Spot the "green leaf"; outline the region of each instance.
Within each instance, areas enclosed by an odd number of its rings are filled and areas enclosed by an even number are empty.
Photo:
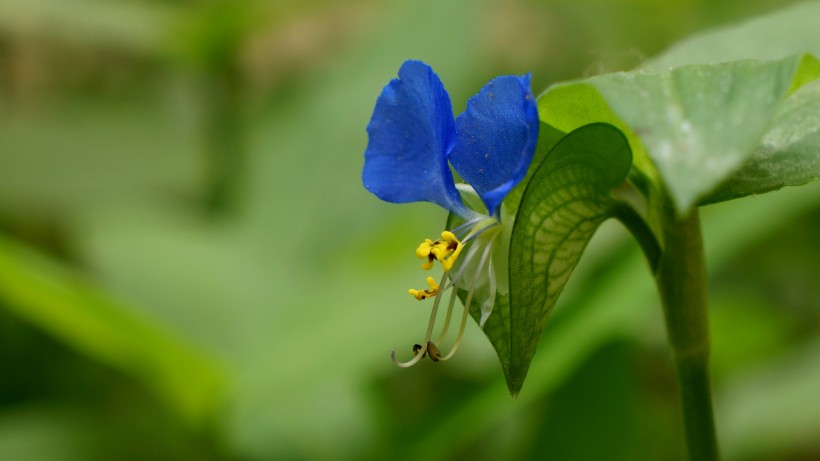
[[[520,395],[516,405],[511,405],[500,389],[504,386],[500,381],[469,397],[469,403],[449,411],[413,444],[411,460],[434,451],[442,459],[453,458],[486,434],[496,430],[500,424],[519,424],[532,414],[531,409],[548,402],[557,388],[564,384],[589,355],[614,337],[629,335],[647,340],[646,326],[657,324],[657,292],[642,256],[636,250],[609,256],[593,251],[598,237],[585,252],[584,262],[578,266],[574,279],[560,303],[571,303],[573,309],[568,309],[543,333],[539,353],[534,358],[527,378],[528,391]],[[708,272],[713,275],[721,271],[731,259],[748,252],[753,245],[773,236],[796,219],[814,212],[820,204],[820,182],[805,187],[786,189],[782,193],[765,195],[753,200],[708,207],[702,212],[706,248]],[[747,440],[725,440],[720,440],[728,445],[743,445]],[[614,227],[605,222],[598,235]],[[761,412],[756,415],[771,422],[770,415]],[[765,210],[767,219],[760,220],[761,210]],[[724,412],[716,411],[719,419]]]
[[[0,236],[0,305],[77,349],[101,361],[133,375],[151,387],[181,419],[196,428],[203,429],[212,424],[223,402],[224,374],[216,362],[191,345],[178,339],[157,325],[138,315],[129,308],[101,290],[88,280],[58,263],[12,240]]]
[[[681,42],[647,63],[639,71],[598,76],[590,79],[553,86],[539,98],[539,108],[543,120],[565,131],[596,121],[611,123],[626,132],[634,152],[636,167],[656,183],[663,182],[670,191],[680,212],[700,201],[711,202],[762,192],[786,185],[807,182],[786,173],[785,178],[776,172],[762,173],[769,167],[753,165],[758,157],[768,165],[779,163],[778,168],[793,171],[803,168],[804,157],[799,163],[782,166],[795,159],[775,151],[767,151],[764,136],[773,117],[787,118],[779,105],[782,98],[820,75],[820,63],[803,53],[820,54],[820,30],[815,23],[820,11],[820,1],[798,5],[736,25],[699,34]],[[767,176],[758,186],[749,183],[749,174],[755,177]],[[735,184],[733,174],[742,166],[738,180],[746,183],[742,187]],[[725,180],[728,189],[709,194]],[[736,62],[740,60],[755,60],[767,62]],[[796,65],[789,77],[789,65]]]
[[[511,394],[518,395],[537,346],[546,319],[594,232],[619,202],[612,198],[611,191],[626,179],[632,160],[629,145],[620,130],[605,124],[593,124],[573,131],[556,144],[535,171],[524,191],[512,231],[509,258],[510,291],[508,304],[497,305],[484,328],[499,356]]]
[[[754,153],[780,103],[797,84],[817,77],[817,61],[811,56],[794,56],[776,61],[737,61],[718,64],[679,67],[664,71],[646,70],[603,75],[580,81],[554,85],[538,98],[541,120],[565,131],[596,121],[608,122],[624,130],[636,155],[636,167],[659,186],[663,184],[672,196],[679,213],[683,213],[727,178]]]
[[[793,186],[805,184],[820,179],[820,79],[804,86],[787,98],[775,115],[769,129],[749,160],[716,190],[704,199],[701,203],[713,203],[778,189],[784,186]]]
[[[491,256],[496,272],[497,291],[492,306],[492,313],[486,320],[482,329],[496,351],[506,376],[509,362],[510,348],[510,331],[509,260],[509,252],[511,236],[517,213],[526,187],[540,165],[552,149],[566,134],[541,122],[539,130],[539,139],[532,163],[525,178],[505,198],[500,209],[501,217],[501,232],[498,243]],[[483,284],[474,291],[470,314],[480,326],[482,317],[481,306],[486,303],[490,296],[488,284]],[[449,214],[446,229],[453,229],[465,222],[453,214]],[[482,209],[479,197],[462,193],[462,198],[469,203],[476,200],[474,209]],[[466,299],[468,290],[459,290],[459,296],[463,304]]]

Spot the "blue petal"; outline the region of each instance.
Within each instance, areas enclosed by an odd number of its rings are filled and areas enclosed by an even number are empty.
[[[476,191],[486,206],[490,215],[495,214],[503,199],[525,176],[534,154],[538,138],[539,122],[535,100],[530,90],[530,74],[523,76],[503,76],[493,79],[477,94],[468,101],[466,110],[456,119],[457,145],[448,157],[455,169]]]
[[[446,156],[455,143],[455,125],[449,96],[439,78],[428,65],[420,61],[407,60],[401,67],[398,79],[393,79],[383,90],[377,102],[368,127],[369,141],[366,151],[362,179],[365,188],[383,200],[395,203],[422,201],[433,202],[462,216],[466,210],[456,189]]]

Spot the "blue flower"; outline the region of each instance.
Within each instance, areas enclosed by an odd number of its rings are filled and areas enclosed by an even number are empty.
[[[491,313],[497,287],[491,255],[499,238],[502,201],[525,176],[533,157],[538,137],[539,123],[536,104],[530,89],[530,75],[496,77],[485,85],[478,94],[469,99],[466,110],[454,120],[449,96],[438,76],[428,65],[420,61],[407,60],[401,67],[398,76],[385,87],[378,99],[367,130],[369,137],[362,177],[364,187],[381,199],[393,203],[424,201],[435,203],[458,216],[464,223],[457,228],[443,232],[440,240],[425,240],[416,250],[417,257],[425,260],[421,267],[428,270],[439,260],[444,271],[440,284],[428,276],[429,289],[409,291],[417,299],[436,298],[423,345],[414,345],[414,358],[407,363],[395,362],[401,366],[410,366],[428,354],[434,361],[448,359],[459,345],[473,294],[478,287],[489,287],[488,302],[481,306],[481,326]],[[467,291],[459,334],[450,353],[442,357],[431,337],[441,293],[454,286]],[[447,316],[438,342],[445,338],[456,296],[451,295]],[[466,183],[456,185],[451,166]],[[456,270],[452,270],[462,251],[469,246]]]

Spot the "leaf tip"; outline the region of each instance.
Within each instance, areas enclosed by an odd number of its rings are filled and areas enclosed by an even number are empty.
[[[524,379],[526,376],[526,368],[523,373],[519,373],[506,371],[505,376],[506,383],[511,396],[513,399],[517,399],[523,385]]]

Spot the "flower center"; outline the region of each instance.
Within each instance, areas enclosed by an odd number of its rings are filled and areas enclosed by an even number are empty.
[[[495,297],[495,277],[490,257],[498,235],[497,220],[490,217],[483,217],[466,223],[450,231],[441,232],[441,239],[434,241],[427,239],[416,248],[416,257],[427,260],[420,265],[423,270],[431,270],[436,260],[440,262],[444,272],[438,284],[433,277],[427,277],[426,281],[430,289],[409,289],[409,294],[420,301],[430,298],[434,298],[425,338],[421,344],[415,344],[413,348],[414,357],[406,362],[397,361],[395,348],[391,353],[391,357],[396,365],[402,367],[410,367],[428,355],[434,361],[446,361],[454,354],[460,343],[466,324],[470,309],[470,305],[476,288],[489,279],[490,286],[489,297],[481,307],[482,316],[481,327],[488,314],[487,303],[490,311]],[[454,287],[457,282],[462,289],[467,290],[461,321],[457,337],[449,353],[442,355],[436,343],[441,343],[445,338],[451,322],[457,291]],[[441,299],[441,294],[450,288],[454,288],[451,292],[444,324],[435,343],[431,339]],[[461,253],[469,245],[466,255],[457,270],[452,270]],[[461,241],[455,234],[465,230],[466,234]]]

